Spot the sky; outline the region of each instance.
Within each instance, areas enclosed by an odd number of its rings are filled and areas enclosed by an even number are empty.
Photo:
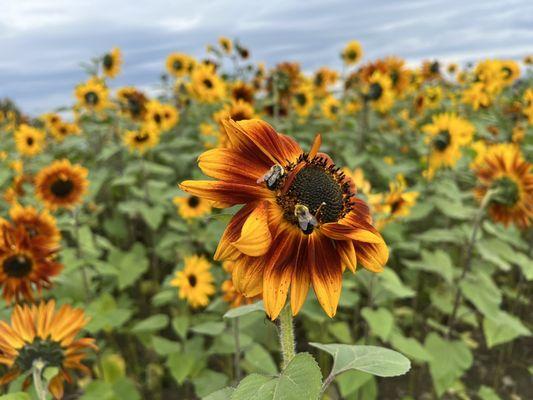
[[[520,59],[533,52],[533,0],[490,0],[476,1],[454,0],[387,1],[309,0],[271,0],[258,2],[250,0],[152,0],[141,2],[126,0],[0,0],[0,98],[10,97],[27,113],[34,115],[73,104],[73,87],[86,78],[80,64],[104,53],[114,46],[121,47],[124,57],[123,74],[113,82],[112,87],[133,85],[145,88],[155,87],[164,69],[165,56],[174,51],[190,53],[198,57],[205,55],[205,46],[222,35],[238,39],[251,49],[252,60],[265,62],[268,67],[284,60],[299,61],[305,71],[310,71],[321,66],[339,67],[338,53],[349,40],[356,39],[362,43],[366,61],[389,55],[399,55],[413,64],[427,58],[463,63],[489,57]]]

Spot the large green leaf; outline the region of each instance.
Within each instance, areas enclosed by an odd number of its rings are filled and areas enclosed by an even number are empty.
[[[342,344],[330,344],[310,343],[310,345],[327,352],[333,356],[334,362],[331,374],[336,375],[349,370],[357,370],[370,373],[377,376],[386,377],[402,375],[409,371],[411,365],[409,360],[401,354],[395,351],[381,347],[375,346],[348,345]]]
[[[503,311],[501,311],[496,314],[491,316],[486,316],[483,322],[483,329],[487,343],[488,348],[493,347],[497,345],[511,341],[520,336],[530,336],[531,334],[530,330],[516,317]]]
[[[441,276],[446,282],[451,283],[453,279],[454,270],[452,261],[448,253],[441,250],[437,250],[433,252],[422,250],[421,255],[422,259],[414,261],[404,260],[403,263],[412,269],[427,271]]]
[[[387,340],[393,328],[394,324],[394,319],[392,314],[385,308],[379,308],[375,310],[366,307],[362,309],[361,313],[369,325],[372,333],[373,333],[380,337],[383,341]]]
[[[169,317],[164,314],[156,314],[136,323],[131,330],[132,333],[153,333],[165,328],[169,322]]]

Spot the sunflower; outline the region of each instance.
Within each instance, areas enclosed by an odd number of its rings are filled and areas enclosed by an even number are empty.
[[[369,181],[365,179],[364,171],[360,168],[353,169],[353,171],[346,167],[345,166],[342,170],[345,175],[351,179],[354,184],[356,188],[357,192],[361,192],[367,196],[370,194],[371,189],[371,185]]]
[[[344,49],[341,54],[341,58],[342,58],[345,64],[349,66],[357,64],[362,57],[363,56],[363,52],[361,44],[357,41],[350,41]]]
[[[230,148],[208,150],[199,157],[199,166],[205,174],[220,180],[210,181],[185,181],[180,185],[183,190],[214,202],[218,208],[244,204],[230,222],[222,237],[214,257],[218,260],[234,260],[233,282],[236,289],[249,298],[262,293],[267,314],[274,320],[279,314],[291,289],[291,305],[293,314],[297,314],[305,301],[311,283],[322,307],[329,316],[335,315],[341,291],[342,272],[347,267],[354,272],[358,260],[365,268],[375,272],[382,271],[388,257],[388,249],[381,236],[372,225],[368,207],[362,200],[354,196],[355,189],[351,180],[341,173],[326,154],[318,153],[321,141],[318,135],[309,153],[304,152],[294,140],[278,133],[268,124],[260,120],[234,122],[230,120],[223,123],[230,143]]]
[[[75,95],[78,100],[78,105],[82,108],[96,112],[104,110],[108,105],[108,90],[99,78],[93,77],[86,82],[77,86],[75,90]]]
[[[216,73],[213,65],[200,64],[191,72],[191,81],[189,85],[189,90],[193,96],[202,102],[211,103],[222,99],[225,95],[225,87],[224,83]]]
[[[222,109],[213,114],[213,118],[222,128],[222,121],[230,118],[236,121],[251,119],[255,117],[255,112],[253,106],[249,103],[242,100],[233,101],[229,104],[225,105]]]
[[[176,271],[175,278],[169,283],[173,286],[179,288],[179,299],[186,299],[193,309],[207,306],[209,302],[209,296],[215,293],[215,288],[213,284],[213,277],[210,271],[211,265],[205,257],[194,255],[184,259],[185,266],[182,271]]]
[[[500,61],[500,68],[502,79],[504,85],[511,85],[514,81],[520,77],[520,68],[517,62],[510,60]]]
[[[10,218],[14,226],[19,227],[23,227],[26,233],[31,240],[37,243],[39,242],[43,243],[43,246],[48,246],[52,248],[58,247],[61,239],[61,234],[57,226],[55,218],[46,210],[40,211],[40,212],[33,207],[30,206],[24,207],[19,204],[15,204],[9,211]]]
[[[313,87],[309,84],[302,84],[295,92],[292,98],[292,105],[297,114],[301,117],[304,117],[309,115],[314,104]]]
[[[20,154],[32,157],[42,152],[45,145],[45,133],[42,131],[26,124],[21,124],[15,132],[14,137],[16,144],[17,150]]]
[[[122,57],[120,49],[115,47],[110,52],[105,54],[102,58],[102,67],[104,75],[109,78],[114,78],[120,73],[122,62]]]
[[[40,119],[44,122],[46,129],[50,130],[55,126],[61,123],[62,119],[60,115],[56,113],[48,113],[41,116]]]
[[[133,87],[125,87],[117,90],[117,97],[119,102],[120,108],[122,113],[129,116],[132,120],[136,121],[140,121],[144,120],[146,112],[146,105],[148,101],[147,97],[140,91]]]
[[[148,150],[156,146],[159,142],[160,136],[156,127],[152,124],[143,124],[139,130],[127,130],[124,134],[124,144],[132,151],[137,151],[142,154]]]
[[[231,92],[232,98],[236,101],[242,100],[253,105],[254,101],[254,96],[255,92],[254,87],[242,81],[237,81],[239,82],[234,83],[232,87]]]
[[[177,110],[173,106],[168,104],[164,104],[156,100],[151,100],[146,105],[145,122],[150,125],[152,125],[157,128],[158,131],[162,132],[167,131],[173,128],[179,120],[179,115]]]
[[[25,227],[20,225],[15,226],[7,222],[3,222],[1,226],[2,230],[0,237],[0,285],[2,289],[4,298],[9,304],[13,299],[17,301],[23,298],[31,301],[34,297],[32,292],[35,288],[39,292],[43,289],[51,286],[51,277],[58,275],[64,267],[54,259],[57,249],[57,245],[40,237],[30,237]]]
[[[51,211],[61,207],[71,208],[80,203],[88,185],[88,170],[77,164],[73,165],[66,159],[62,159],[54,162],[40,171],[35,178],[36,195]]]
[[[316,91],[318,95],[322,96],[326,95],[329,88],[336,83],[339,77],[338,72],[330,69],[326,67],[322,67],[315,72],[313,79],[313,86]]]
[[[533,126],[533,89],[529,88],[524,92],[523,99],[523,113],[526,117],[528,119],[528,123]]]
[[[424,105],[429,109],[433,109],[438,108],[442,100],[443,96],[442,90],[440,86],[427,86],[424,91],[424,99],[425,97]]]
[[[469,104],[473,109],[475,111],[481,108],[486,108],[490,106],[492,102],[492,95],[486,90],[486,86],[482,83],[475,83],[471,85],[471,86],[464,90],[461,101],[465,104]]]
[[[6,366],[9,370],[0,380],[3,385],[32,370],[35,361],[41,360],[46,367],[55,367],[60,370],[50,381],[48,388],[55,399],[63,398],[65,381],[72,383],[71,371],[75,370],[90,375],[90,369],[81,363],[87,356],[86,351],[90,349],[97,350],[94,339],[90,338],[77,339],[76,337],[89,321],[83,310],[74,308],[66,304],[57,309],[54,299],[40,304],[14,306],[10,324],[0,320],[0,363]]]
[[[452,113],[444,113],[433,116],[431,124],[424,125],[422,129],[426,134],[425,142],[429,147],[428,178],[432,178],[436,170],[444,166],[453,167],[457,162],[461,156],[461,147],[468,145],[471,141],[475,130],[474,126],[468,121]]]
[[[422,65],[421,71],[421,75],[422,79],[426,81],[430,80],[439,79],[441,76],[441,66],[439,62],[440,61],[434,60],[432,61],[424,61]]]
[[[410,86],[412,76],[412,72],[405,67],[405,62],[403,59],[396,57],[388,57],[383,61],[386,67],[386,71],[391,81],[391,85],[394,92],[396,96],[401,96],[405,94],[407,90]]]
[[[233,48],[233,45],[232,40],[226,37],[219,37],[218,42],[223,51],[227,54],[229,54],[232,52]]]
[[[185,219],[189,219],[201,217],[210,214],[212,206],[210,201],[204,199],[194,195],[190,195],[186,197],[174,197],[173,202],[178,209],[180,216]]]
[[[481,162],[477,163],[474,170],[478,179],[478,184],[475,190],[475,195],[480,201],[490,189],[493,193],[489,200],[488,208],[490,216],[496,221],[508,226],[511,222],[523,229],[530,227],[533,216],[533,174],[531,170],[531,164],[526,161],[521,154],[519,148],[513,144],[506,143],[494,145],[488,148]]]
[[[255,301],[260,300],[260,296],[258,296],[251,298],[246,297],[240,292],[236,289],[231,279],[223,281],[221,288],[223,292],[223,300],[227,302],[230,306],[232,308],[238,307],[244,304],[250,304]],[[232,275],[234,268],[234,263],[231,261],[224,261],[223,266],[224,270]]]
[[[328,119],[334,121],[337,119],[341,111],[341,102],[336,98],[330,95],[324,99],[321,105],[321,110],[323,115]]]
[[[458,65],[455,63],[450,63],[447,67],[447,72],[451,75],[455,75],[458,69]]]
[[[50,132],[55,139],[60,142],[64,140],[67,136],[74,135],[80,135],[80,130],[79,126],[75,123],[70,123],[62,121],[50,127]]]
[[[191,69],[194,64],[193,59],[189,55],[181,53],[171,53],[166,60],[166,66],[167,70],[171,76],[177,77],[181,77],[187,75]]]
[[[532,65],[533,65],[533,55],[529,55],[524,57],[523,62],[524,64],[529,66]]]
[[[378,71],[376,71],[371,76],[367,85],[365,85],[363,92],[365,101],[370,102],[373,108],[382,113],[386,112],[393,106],[394,100],[394,95],[392,89],[392,83],[390,77]]]

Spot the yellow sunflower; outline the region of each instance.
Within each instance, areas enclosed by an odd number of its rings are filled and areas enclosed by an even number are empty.
[[[277,132],[265,122],[257,120],[235,122],[230,120],[224,123],[230,147],[208,150],[199,157],[199,166],[205,174],[218,180],[184,181],[179,187],[192,194],[213,201],[217,207],[228,207],[240,204],[244,205],[234,216],[225,230],[215,254],[215,260],[234,260],[233,282],[237,290],[247,297],[253,297],[262,293],[266,311],[274,320],[285,305],[290,288],[292,313],[296,315],[303,305],[311,283],[323,309],[331,317],[335,315],[341,291],[343,270],[347,268],[354,271],[358,262],[371,271],[381,272],[388,258],[388,249],[382,237],[372,225],[368,207],[362,200],[356,197],[354,185],[333,163],[329,156],[319,152],[321,140],[318,135],[310,151],[305,153],[294,140]]]
[[[223,99],[225,95],[225,85],[221,78],[216,73],[213,65],[200,64],[191,72],[191,81],[189,85],[189,90],[193,96],[201,102],[210,103]]]
[[[393,106],[394,100],[394,95],[392,89],[392,82],[389,76],[377,71],[371,75],[368,83],[363,90],[365,101],[369,101],[373,108],[377,111],[384,113],[388,111]]]
[[[159,142],[160,136],[156,127],[152,124],[143,124],[139,130],[127,130],[124,134],[124,143],[132,152],[136,151],[142,154],[148,150],[156,146]]]
[[[40,304],[14,306],[10,324],[0,320],[0,363],[7,367],[8,371],[0,380],[0,384],[6,384],[20,376],[31,371],[36,361],[41,361],[45,367],[54,367],[60,370],[50,381],[48,388],[55,399],[62,399],[64,392],[64,382],[73,383],[72,371],[77,371],[89,375],[91,370],[81,362],[87,357],[87,349],[98,350],[93,338],[76,338],[89,321],[89,318],[84,314],[83,310],[74,308],[66,304],[57,309],[54,299]]]
[[[171,105],[162,103],[156,100],[151,100],[146,105],[145,122],[150,125],[152,125],[158,129],[158,131],[163,132],[167,131],[171,129],[176,125],[179,120],[179,116],[178,112],[175,107]]]
[[[114,78],[120,73],[121,67],[123,61],[120,49],[115,47],[110,52],[105,54],[102,58],[102,67],[104,75],[109,78]]]
[[[425,142],[429,147],[429,155],[427,176],[431,179],[434,175],[437,169],[444,167],[453,167],[457,162],[461,156],[461,148],[467,145],[471,142],[475,128],[470,122],[452,113],[444,113],[436,115],[432,119],[432,123],[423,126],[422,130],[426,133]]]
[[[44,122],[46,129],[50,130],[55,126],[61,123],[62,119],[60,115],[56,113],[48,113],[41,116],[40,119]]]
[[[350,66],[358,63],[363,56],[363,52],[361,44],[357,41],[353,41],[349,42],[342,52],[341,56],[345,64]]]
[[[475,195],[480,201],[490,189],[493,194],[488,205],[489,213],[494,220],[508,226],[511,222],[523,229],[530,227],[533,216],[533,174],[531,170],[531,164],[524,159],[517,145],[507,143],[494,145],[488,148],[481,162],[477,163],[474,170],[478,179],[478,184],[475,190]]]
[[[321,110],[323,115],[328,119],[333,121],[337,120],[341,111],[341,102],[336,98],[330,95],[326,97],[323,101],[321,105]]]
[[[166,60],[166,66],[168,73],[172,76],[177,77],[181,77],[186,75],[190,72],[192,67],[194,64],[193,59],[189,55],[181,53],[171,53]]]
[[[45,145],[45,133],[42,131],[26,124],[21,124],[15,132],[14,137],[17,149],[20,154],[32,157],[42,152]]]
[[[56,124],[50,128],[50,132],[54,138],[58,141],[63,141],[67,137],[71,135],[79,135],[81,131],[79,126],[75,123],[70,123],[61,121],[60,123]]]
[[[465,104],[469,104],[475,112],[481,108],[486,108],[492,104],[493,96],[486,90],[486,86],[482,83],[474,83],[464,90],[461,101]]]
[[[198,218],[210,214],[212,206],[210,201],[201,198],[193,195],[190,195],[186,197],[174,197],[173,202],[178,209],[179,214],[182,218],[187,219]]]
[[[252,104],[254,103],[254,99],[255,91],[254,87],[242,81],[238,81],[233,84],[231,89],[231,93],[233,100],[237,101],[241,100],[246,102]]]
[[[298,87],[293,95],[292,100],[292,105],[297,114],[301,117],[308,116],[313,108],[314,102],[313,87],[309,84],[303,84]]]
[[[37,290],[40,294],[42,288],[49,288],[51,284],[51,278],[59,274],[64,267],[54,259],[58,249],[56,244],[46,240],[39,236],[30,237],[25,227],[20,225],[15,226],[5,221],[1,224],[2,232],[0,239],[0,285],[4,299],[8,303],[22,299],[33,300],[34,296],[33,291]]]
[[[146,105],[148,101],[147,97],[140,91],[133,87],[125,87],[117,90],[117,98],[119,102],[121,112],[126,115],[130,117],[133,121],[141,121],[145,119],[146,109]]]
[[[422,65],[421,72],[421,78],[424,80],[430,80],[439,79],[441,76],[441,66],[439,62],[440,61],[434,60],[432,61],[424,61]]]
[[[88,185],[88,170],[77,164],[73,165],[66,159],[62,159],[54,162],[40,171],[35,178],[35,183],[36,195],[45,205],[48,209],[53,210],[63,207],[66,208],[72,208],[81,202]]]
[[[220,46],[226,54],[230,54],[232,51],[233,47],[233,43],[230,38],[224,37],[219,37],[218,42]]]
[[[46,210],[40,211],[30,206],[24,207],[19,204],[16,204],[9,209],[9,215],[12,222],[15,227],[22,227],[31,240],[40,247],[58,248],[61,238],[61,234],[57,226],[55,218]]]
[[[510,60],[505,60],[500,62],[500,69],[504,85],[510,85],[516,81],[520,76],[520,68],[517,62]]]
[[[100,78],[93,77],[86,82],[77,86],[75,90],[75,95],[78,101],[78,106],[87,110],[96,112],[104,110],[109,105],[108,98],[108,90]]]
[[[255,117],[255,111],[253,106],[249,103],[242,100],[236,100],[238,101],[233,101],[229,104],[226,105],[220,110],[213,115],[213,119],[222,126],[222,121],[230,118],[236,121],[251,119]]]
[[[174,278],[170,284],[179,289],[179,299],[186,299],[193,309],[207,306],[209,302],[209,296],[215,294],[215,288],[213,283],[214,279],[210,271],[211,266],[208,260],[202,256],[193,255],[184,259],[185,266],[183,270],[177,271]]]
[[[365,179],[364,171],[360,168],[353,169],[353,171],[346,167],[341,170],[345,175],[351,179],[354,184],[356,188],[357,192],[361,192],[367,196],[370,194],[371,189],[371,185],[369,181]]]
[[[339,76],[338,72],[330,69],[326,67],[322,67],[315,72],[313,79],[313,86],[318,95],[322,96],[326,95],[331,86],[335,84],[338,80]]]
[[[427,86],[424,91],[424,95],[425,99],[424,104],[427,108],[432,109],[438,108],[443,98],[442,88],[439,86]]]

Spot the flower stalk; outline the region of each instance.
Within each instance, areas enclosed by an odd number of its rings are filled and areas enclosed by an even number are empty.
[[[43,371],[46,365],[44,361],[40,358],[33,361],[32,369],[32,373],[34,385],[37,396],[39,400],[47,400],[47,390],[46,386],[43,381],[42,376]]]
[[[279,329],[280,343],[282,354],[282,369],[285,369],[290,362],[294,357],[296,353],[295,348],[295,343],[293,321],[291,308],[290,303],[287,303],[280,313],[279,318]]]

